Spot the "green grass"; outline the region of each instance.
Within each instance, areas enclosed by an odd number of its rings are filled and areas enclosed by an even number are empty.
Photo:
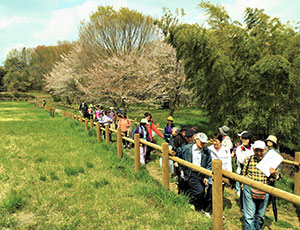
[[[149,175],[146,168],[142,166],[139,173],[134,172],[134,160],[125,154],[123,159],[117,158],[116,146],[112,144],[108,145],[102,142],[98,145],[94,131],[87,134],[79,123],[70,119],[57,116],[50,119],[48,112],[26,103],[16,102],[0,102],[0,132],[4,138],[0,138],[0,206],[0,229],[140,229],[212,229],[212,222],[201,214],[191,211],[188,206],[188,199],[165,190],[160,183]]]

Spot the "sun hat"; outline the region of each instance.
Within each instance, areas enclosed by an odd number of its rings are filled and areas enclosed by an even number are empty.
[[[258,140],[256,141],[255,141],[253,145],[253,149],[265,149],[266,145],[264,141]]]
[[[223,125],[223,126],[219,128],[219,132],[224,136],[228,136],[228,131],[229,133],[230,128],[225,125]]]
[[[271,141],[276,144],[277,144],[277,137],[273,135],[269,135],[267,139],[264,141]]]
[[[173,117],[171,116],[170,116],[166,119],[172,121],[173,121]]]
[[[149,124],[146,118],[142,118],[140,123]]]
[[[241,131],[243,132],[237,134],[240,138],[243,134],[249,132],[247,131]]]
[[[198,133],[195,138],[195,139],[199,139],[201,141],[199,142],[206,143],[207,143],[208,138],[206,134],[202,133]]]

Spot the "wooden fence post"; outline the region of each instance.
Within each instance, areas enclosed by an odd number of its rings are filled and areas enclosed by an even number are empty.
[[[93,123],[93,119],[90,119],[90,125],[91,131],[93,128],[94,124]]]
[[[89,119],[85,118],[85,131],[88,131],[88,120]]]
[[[212,196],[213,204],[213,229],[216,230],[222,230],[223,228],[223,198],[222,179],[222,161],[218,159],[212,161],[212,166],[213,182],[212,186],[213,198]]]
[[[135,161],[135,172],[139,172],[140,170],[140,134],[134,134],[134,145]]]
[[[123,157],[122,150],[122,133],[120,128],[118,128],[117,131],[117,152],[119,157],[121,158]]]
[[[300,195],[300,166],[296,167],[298,166],[296,166],[294,177],[294,191],[296,195]],[[300,152],[295,152],[295,161],[299,163],[300,163]]]
[[[106,144],[109,144],[110,142],[110,138],[109,137],[110,135],[109,126],[107,123],[105,126],[105,136]]]
[[[98,122],[96,123],[97,135],[97,141],[99,144],[101,140],[100,133],[100,123]]]
[[[83,122],[83,118],[81,114],[80,116],[80,124],[81,126]]]
[[[163,143],[162,146],[162,179],[163,187],[169,190],[169,147],[168,143]]]

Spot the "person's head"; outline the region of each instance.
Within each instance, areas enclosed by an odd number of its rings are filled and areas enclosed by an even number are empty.
[[[124,112],[120,115],[124,118],[127,118],[127,114],[128,113]]]
[[[100,109],[103,110],[103,106],[100,106]]]
[[[151,121],[152,119],[152,115],[148,112],[147,111],[144,115],[144,117],[148,120],[146,121]]]
[[[199,130],[197,126],[194,126],[191,128],[196,134],[199,133]]]
[[[189,144],[193,143],[194,139],[194,131],[192,129],[188,129],[185,133],[185,137],[187,141]]]
[[[179,131],[179,128],[177,127],[173,127],[172,132],[172,136],[174,136],[174,137],[178,135]]]
[[[213,142],[215,149],[220,149],[222,145],[222,143],[223,135],[220,133],[214,133],[213,136]]]
[[[246,147],[249,147],[253,142],[253,135],[251,133],[247,132],[243,134],[242,135],[242,145]]]
[[[224,136],[228,136],[229,134],[230,128],[228,126],[224,125],[223,126],[219,128],[219,133],[220,133]]]
[[[195,135],[195,138],[196,144],[198,148],[199,149],[201,150],[207,142],[207,138],[208,139],[206,134],[204,133],[199,133]]]
[[[111,110],[109,111],[113,111],[114,108],[112,107],[108,108]]]
[[[242,136],[243,134],[249,132],[247,131],[242,131],[242,132],[237,134],[240,140],[241,142],[242,140]]]
[[[96,109],[99,110],[99,105],[96,105]]]
[[[185,137],[186,131],[190,128],[186,125],[182,125],[180,129],[180,132],[183,137]]]
[[[168,124],[170,127],[173,122],[173,117],[171,116],[170,115],[167,119]]]
[[[265,142],[267,146],[268,147],[273,148],[271,147],[276,148],[277,148],[277,137],[273,135],[269,135],[267,139],[266,138]]]
[[[142,118],[140,122],[140,125],[143,126],[147,125],[148,123],[147,119],[146,118]]]
[[[106,113],[104,114],[108,116],[110,112],[111,111],[107,110],[104,112]]]
[[[257,159],[261,160],[264,156],[267,151],[267,148],[265,142],[260,140],[258,140],[254,142],[253,149],[254,149],[254,153]]]

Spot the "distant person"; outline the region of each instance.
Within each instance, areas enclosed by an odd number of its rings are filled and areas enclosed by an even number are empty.
[[[233,144],[230,137],[229,138],[229,134],[230,128],[228,126],[224,125],[223,126],[219,128],[219,133],[223,135],[222,145],[223,145],[231,150],[233,149]]]
[[[273,135],[269,135],[267,139],[265,141],[266,145],[268,149],[269,150],[273,150],[279,153],[279,150],[277,148],[277,137]]]
[[[178,127],[174,127],[172,130],[172,134],[170,138],[169,145],[169,146],[173,147],[174,145],[174,140],[179,133],[180,129]]]
[[[152,117],[151,113],[147,112],[144,115],[145,118],[147,119],[148,123],[146,126],[148,133],[149,137],[149,141],[153,143],[156,143],[153,138],[153,134],[155,133],[162,138],[163,138],[163,135],[158,129],[155,125],[152,119]],[[146,157],[146,161],[147,163],[150,159],[150,154],[153,149],[152,147],[148,147],[147,150]]]
[[[105,128],[106,124],[107,125],[111,126],[109,125],[113,122],[110,116],[109,115],[110,112],[107,110],[104,112],[104,115],[101,120],[101,122],[100,122],[103,127]],[[109,138],[111,142],[111,133],[109,133]],[[103,131],[104,139],[106,134],[105,131]]]
[[[118,124],[118,128],[120,128],[122,133],[125,137],[126,137],[130,136],[128,135],[128,131],[131,126],[131,122],[130,121],[127,117],[127,114],[124,112],[125,113],[121,114],[121,118],[119,120]],[[130,145],[129,142],[123,139],[122,140],[123,144],[123,148],[124,148],[128,147],[126,148],[130,149]]]
[[[83,102],[80,104],[79,111],[82,115],[85,120],[85,118],[89,119],[88,107],[87,102]]]
[[[43,108],[45,108],[46,104],[46,100],[44,98],[42,105]]]
[[[269,194],[250,187],[249,185],[244,185],[242,202],[243,200],[243,210],[245,230],[252,230],[254,229],[261,230],[263,226],[264,222],[265,214],[269,196]],[[267,151],[267,148],[264,142],[260,140],[254,142],[253,147],[254,151],[254,155],[250,156],[245,159],[245,166],[243,170],[243,176],[261,183],[266,184],[268,183],[270,178],[276,178],[278,175],[274,168],[269,169],[271,174],[269,178],[256,167],[258,163],[262,160]]]
[[[99,105],[96,105],[95,112],[94,113],[95,119],[97,122],[100,118],[101,120],[100,111]]]
[[[133,133],[134,134],[138,134],[140,135],[140,139],[147,141],[149,141],[149,136],[146,125],[148,124],[148,122],[146,118],[142,118],[144,119],[141,119],[140,123],[136,128]],[[140,162],[141,164],[145,164],[146,162],[146,156],[147,146],[145,144],[141,144],[140,149]]]
[[[172,135],[172,130],[175,126],[173,122],[173,120],[174,120],[172,116],[169,116],[167,119],[167,123],[164,129],[164,133],[163,133],[165,141],[166,141],[168,144]]]
[[[92,119],[93,120],[94,119],[93,115],[94,117],[94,109],[93,104],[90,104],[88,109],[89,119],[91,120]]]

